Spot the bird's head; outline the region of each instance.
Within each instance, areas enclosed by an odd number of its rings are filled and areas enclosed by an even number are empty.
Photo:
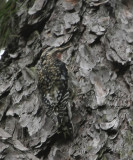
[[[41,58],[46,58],[44,57],[49,56],[56,57],[57,59],[61,59],[62,52],[71,47],[69,46],[71,45],[66,45],[68,46],[61,47],[55,48],[57,47],[49,47],[45,49],[42,53]]]

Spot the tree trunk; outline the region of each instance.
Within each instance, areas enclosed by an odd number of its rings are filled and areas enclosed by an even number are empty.
[[[15,38],[10,41],[0,62],[0,141],[0,159],[5,160],[22,160],[20,159],[44,160],[125,160],[133,158],[133,154],[132,150],[133,146],[133,111],[132,104],[133,86],[132,81],[133,77],[132,72],[133,46],[132,48],[133,38],[133,0],[52,0],[42,0],[28,1],[17,3],[17,15],[16,26],[18,27]],[[68,69],[70,86],[73,93],[71,97],[71,108],[72,116],[71,120],[73,125],[73,136],[65,139],[61,134],[57,132],[57,127],[53,119],[45,114],[45,109],[38,86],[37,78],[29,72],[26,68],[35,67],[39,60],[42,52],[48,46],[55,48],[69,44],[70,48],[63,52],[62,60],[66,65]]]

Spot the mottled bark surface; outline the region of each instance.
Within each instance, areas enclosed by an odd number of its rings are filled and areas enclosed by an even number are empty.
[[[17,12],[18,20],[18,30],[15,32],[20,35],[13,40],[7,48],[5,53],[0,61],[0,159],[7,160],[26,160],[30,159],[37,160],[126,160],[131,160],[133,157],[132,147],[133,149],[133,108],[132,104],[133,100],[133,76],[132,72],[133,46],[133,0],[40,0],[30,1],[26,0]],[[58,47],[66,44],[72,45],[63,55],[62,61],[66,62],[69,72],[70,85],[73,90],[73,105],[71,106],[72,114],[72,120],[74,128],[74,134],[73,138],[64,140],[57,132],[57,127],[51,118],[45,115],[45,107],[42,102],[36,79],[28,73],[25,67],[34,67],[40,58],[42,48],[49,46]]]

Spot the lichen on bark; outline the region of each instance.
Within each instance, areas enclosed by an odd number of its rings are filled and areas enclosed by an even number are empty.
[[[0,123],[0,159],[11,160],[19,159],[62,160],[66,159],[77,160],[96,160],[115,159],[117,160],[132,159],[132,140],[133,114],[132,103],[133,99],[132,92],[133,88],[132,81],[132,61],[133,57],[132,36],[132,32],[133,4],[132,0],[121,0],[117,1],[111,0],[63,0],[55,0],[51,1],[45,0],[41,0],[29,1],[27,0],[23,3],[19,0],[17,15],[17,38],[13,41],[9,42],[6,48],[5,52],[0,61]],[[69,83],[73,90],[72,99],[72,121],[74,129],[74,134],[72,138],[68,139],[64,139],[62,135],[57,132],[56,117],[51,118],[46,115],[45,106],[42,101],[36,79],[27,72],[26,67],[30,68],[34,68],[39,61],[42,51],[47,47],[59,47],[69,43],[71,47],[62,55],[62,60],[67,66],[69,73]]]

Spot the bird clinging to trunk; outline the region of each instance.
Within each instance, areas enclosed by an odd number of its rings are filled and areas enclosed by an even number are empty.
[[[62,52],[69,48],[71,46],[64,46],[66,47],[54,48],[50,47],[44,50],[41,56],[41,58],[36,68],[37,69],[38,79],[39,90],[41,91],[42,96],[42,100],[45,105],[47,109],[46,113],[47,113],[48,117],[49,115],[55,113],[53,114],[57,115],[59,132],[64,132],[62,133],[66,136],[68,135],[70,136],[72,134],[73,130],[71,119],[71,115],[70,92],[68,86],[68,72],[65,63],[60,60]]]

